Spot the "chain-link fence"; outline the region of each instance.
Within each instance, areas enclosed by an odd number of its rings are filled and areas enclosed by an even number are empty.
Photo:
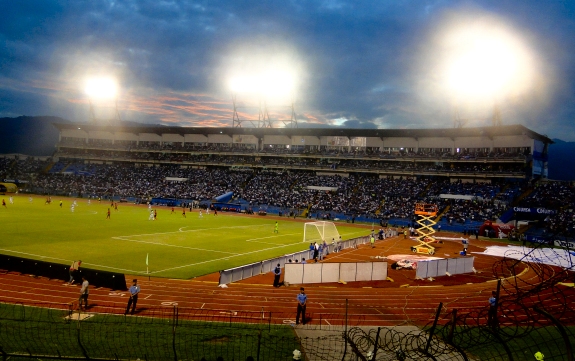
[[[0,353],[4,360],[24,358],[50,359],[145,360],[293,360],[295,350],[300,350],[302,360],[520,360],[535,360],[535,353],[541,353],[545,360],[572,360],[575,347],[575,295],[573,267],[567,269],[547,265],[531,253],[519,260],[507,256],[493,264],[493,272],[498,279],[495,308],[485,307],[449,309],[440,304],[429,305],[418,319],[398,319],[397,327],[373,327],[377,323],[361,305],[346,305],[344,314],[313,313],[314,323],[294,328],[284,323],[294,317],[293,312],[248,312],[183,308],[174,305],[144,309],[135,316],[124,316],[124,307],[96,305],[87,313],[77,311],[75,304],[18,304],[0,303]],[[321,318],[329,319],[330,326],[326,327]]]

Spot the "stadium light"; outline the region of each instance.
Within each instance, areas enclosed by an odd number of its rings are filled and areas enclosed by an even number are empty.
[[[443,41],[444,66],[443,73],[444,85],[449,93],[460,99],[473,99],[477,101],[485,100],[492,101],[509,95],[523,92],[528,88],[532,81],[534,71],[533,59],[527,48],[519,38],[503,26],[490,21],[485,20],[470,23],[458,24],[445,33]]]
[[[257,96],[261,98],[270,99],[279,99],[288,97],[292,95],[295,88],[295,77],[294,72],[286,69],[276,69],[272,68],[256,73],[236,75],[231,77],[228,84],[229,89],[234,93],[238,93]]]
[[[87,95],[93,100],[99,100],[114,99],[117,95],[118,91],[118,87],[116,81],[109,77],[103,77],[101,78],[90,78],[86,80],[84,90]]]

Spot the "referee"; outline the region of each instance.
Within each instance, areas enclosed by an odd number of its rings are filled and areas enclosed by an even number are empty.
[[[129,288],[130,296],[125,313],[127,315],[129,311],[131,306],[132,306],[131,314],[133,315],[134,314],[138,299],[138,296],[140,291],[140,287],[137,283],[137,279],[133,279],[133,285]]]

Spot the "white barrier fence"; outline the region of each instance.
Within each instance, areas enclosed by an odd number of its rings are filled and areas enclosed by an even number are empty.
[[[420,279],[449,275],[469,273],[474,272],[474,261],[475,257],[465,257],[461,258],[456,258],[433,260],[417,261],[416,278],[422,278]]]
[[[325,263],[303,264],[285,264],[285,268],[284,283],[296,284],[325,283],[343,281],[347,282],[385,280],[387,279],[387,262],[363,262],[361,263]]]
[[[308,260],[313,259],[313,252],[308,249],[296,253],[285,255],[279,257],[258,262],[230,269],[220,271],[220,275],[219,284],[226,284],[238,281],[261,274],[273,271],[278,263],[282,268],[291,261],[294,262],[300,262],[304,258]],[[359,237],[329,245],[324,254],[328,254],[340,251],[344,249],[355,248],[361,245],[369,242],[369,237]],[[304,247],[308,245],[301,243]]]

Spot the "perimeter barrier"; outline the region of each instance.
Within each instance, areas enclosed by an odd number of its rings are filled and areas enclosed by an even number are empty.
[[[291,284],[325,283],[343,281],[347,282],[360,281],[374,281],[387,279],[387,262],[368,262],[354,263],[350,262],[348,263],[327,263],[305,264],[285,264],[285,270],[284,283]]]
[[[235,282],[265,273],[271,272],[278,264],[283,268],[286,264],[293,263],[298,263],[305,259],[309,260],[313,258],[313,251],[307,250],[285,255],[279,257],[258,262],[238,267],[220,271],[219,284],[227,284],[233,282]],[[330,244],[324,254],[328,255],[331,253],[338,252],[344,249],[356,248],[360,245],[365,244],[369,242],[369,237],[365,236]]]
[[[65,281],[69,281],[70,276],[68,271],[71,266],[52,262],[36,260],[0,254],[0,269],[11,272],[15,272]],[[81,277],[86,277],[90,284],[97,287],[104,287],[116,290],[127,290],[125,275],[121,273],[112,272],[97,270],[81,267],[74,275],[74,280],[81,283]]]
[[[455,258],[432,260],[421,260],[417,261],[416,278],[422,279],[443,276],[447,276],[474,272],[474,263],[475,257],[466,257],[462,258]]]

